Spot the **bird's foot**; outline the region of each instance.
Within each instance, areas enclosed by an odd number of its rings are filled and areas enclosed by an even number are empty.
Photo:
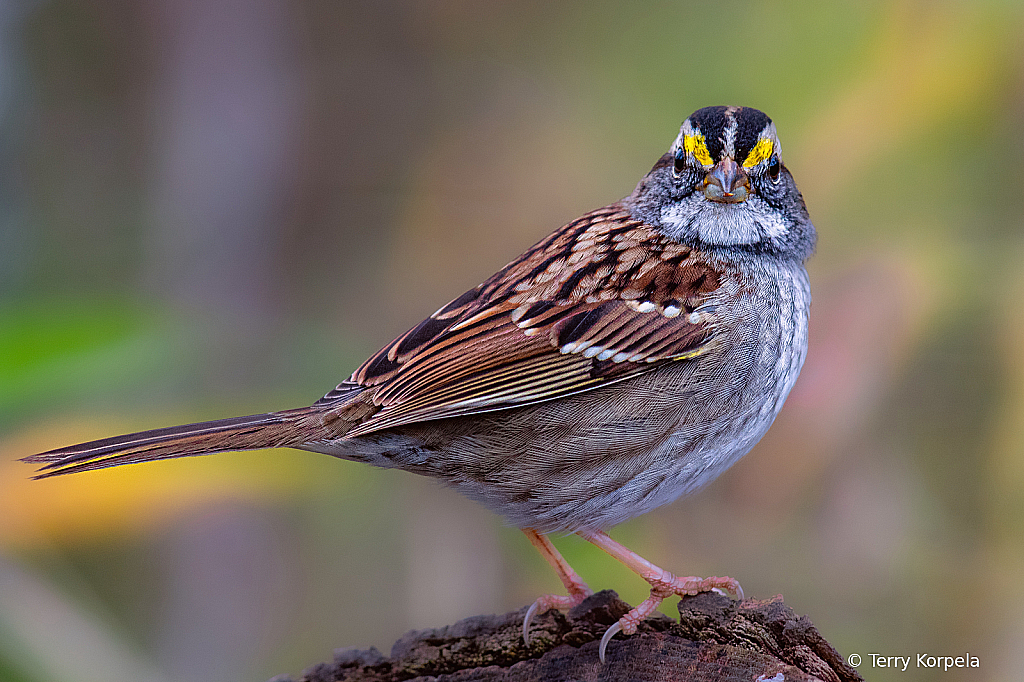
[[[601,662],[605,663],[605,652],[609,641],[619,632],[629,635],[636,633],[639,624],[654,612],[664,599],[672,595],[687,596],[709,591],[720,592],[737,599],[743,599],[743,590],[735,579],[728,577],[677,577],[663,569],[658,569],[658,573],[642,576],[651,586],[651,592],[649,597],[622,617],[606,631],[600,642],[599,657]]]
[[[587,597],[594,593],[584,582],[580,581],[575,589],[570,590],[570,595],[558,595],[550,594],[539,597],[528,609],[523,621],[523,639],[525,644],[529,646],[529,630],[533,617],[539,613],[543,613],[551,609],[570,609],[580,604]]]

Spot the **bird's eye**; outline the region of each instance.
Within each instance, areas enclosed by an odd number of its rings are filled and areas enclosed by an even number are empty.
[[[677,176],[682,173],[685,166],[685,151],[681,148],[676,151],[674,159],[674,174]]]
[[[769,161],[768,160],[767,171],[769,177],[773,183],[778,183],[780,178],[781,165],[777,154],[773,154]]]

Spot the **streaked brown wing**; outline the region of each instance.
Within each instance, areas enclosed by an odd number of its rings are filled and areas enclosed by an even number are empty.
[[[588,214],[559,230],[484,283],[455,300],[367,360],[348,380],[326,396],[323,401],[344,400],[345,394],[360,387],[371,389],[375,412],[347,433],[356,436],[403,424],[509,408],[554,399],[649,371],[658,365],[699,355],[714,331],[716,317],[705,301],[721,285],[722,273],[698,253],[667,238],[634,219],[618,204]]]

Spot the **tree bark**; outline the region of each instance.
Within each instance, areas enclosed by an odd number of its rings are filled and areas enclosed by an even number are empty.
[[[765,601],[748,599],[738,603],[711,592],[679,600],[680,621],[663,616],[648,618],[633,637],[619,634],[609,643],[605,665],[598,661],[598,643],[605,630],[630,608],[611,591],[604,591],[589,598],[567,614],[552,610],[535,618],[530,631],[530,645],[524,645],[521,628],[525,609],[503,615],[475,616],[443,628],[409,632],[395,643],[388,658],[376,650],[338,649],[333,662],[314,665],[301,675],[299,682],[396,682],[402,680],[431,680],[457,682],[509,681],[658,680],[785,682],[820,680],[827,682],[863,681],[861,677],[820,634],[806,616],[798,616],[778,597]],[[270,682],[295,682],[290,676],[280,676]]]

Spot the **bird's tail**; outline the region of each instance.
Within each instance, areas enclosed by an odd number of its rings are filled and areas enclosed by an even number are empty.
[[[44,478],[70,473],[154,460],[210,454],[227,451],[299,446],[309,441],[321,419],[321,411],[314,407],[232,418],[157,429],[103,439],[56,449],[22,458],[23,462],[43,464],[34,478]]]

